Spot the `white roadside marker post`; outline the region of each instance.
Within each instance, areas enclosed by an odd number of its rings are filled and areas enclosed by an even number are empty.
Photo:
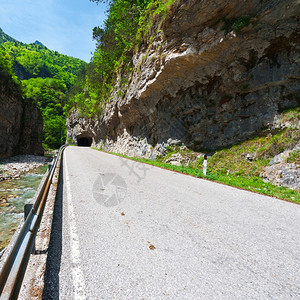
[[[205,153],[204,157],[203,166],[203,175],[206,176],[207,170],[207,156]]]

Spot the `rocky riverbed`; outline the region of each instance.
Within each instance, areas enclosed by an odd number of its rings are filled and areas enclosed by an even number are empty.
[[[21,174],[22,174],[45,164],[48,162],[50,162],[51,158],[43,156],[25,155],[16,155],[18,156],[11,157],[4,159],[0,159],[0,181],[4,180],[11,179],[19,178]]]
[[[48,157],[44,157],[29,155],[20,155],[13,157],[0,160],[0,251],[7,246],[17,227],[20,221],[23,217],[24,205],[32,202],[32,200],[43,176],[47,169],[47,163],[52,158]]]

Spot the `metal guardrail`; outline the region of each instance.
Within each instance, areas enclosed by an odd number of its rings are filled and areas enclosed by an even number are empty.
[[[23,225],[17,238],[2,268],[0,275],[0,299],[17,299],[18,297],[30,256],[34,243],[36,235],[40,225],[48,194],[51,183],[57,163],[66,145],[60,147],[51,169],[48,172],[48,174],[33,206]]]

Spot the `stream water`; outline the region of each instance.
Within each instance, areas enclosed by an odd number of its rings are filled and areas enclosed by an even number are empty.
[[[21,175],[20,178],[12,180],[5,180],[0,182],[0,251],[7,246],[12,236],[17,228],[20,221],[24,216],[24,205],[31,202],[43,176],[49,166],[45,165],[32,170],[28,173]]]

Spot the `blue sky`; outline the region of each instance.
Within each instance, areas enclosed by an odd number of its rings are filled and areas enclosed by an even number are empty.
[[[106,18],[106,7],[102,4],[98,5],[88,0],[0,0],[0,27],[6,33],[17,40],[27,43],[32,43],[37,40],[41,42],[48,48],[70,56],[82,59],[89,62],[92,55],[95,49],[95,41],[92,40],[92,29],[96,26],[101,26]]]

